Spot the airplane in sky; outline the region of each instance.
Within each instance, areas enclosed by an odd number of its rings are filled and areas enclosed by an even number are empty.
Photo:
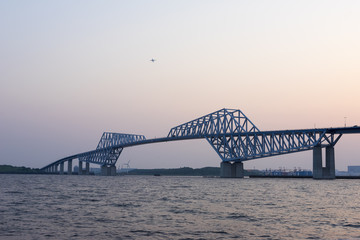
[[[151,59],[150,61],[155,62],[156,60],[155,59]]]

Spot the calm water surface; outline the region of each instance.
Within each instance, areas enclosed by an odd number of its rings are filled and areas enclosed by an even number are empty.
[[[360,180],[349,180],[317,181],[310,179],[231,179],[188,177],[123,176],[119,177],[39,175],[0,175],[0,239],[360,239]]]

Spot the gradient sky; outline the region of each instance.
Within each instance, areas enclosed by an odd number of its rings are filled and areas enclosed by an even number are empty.
[[[39,168],[63,157],[94,149],[104,131],[143,134],[148,138],[165,136],[172,127],[223,108],[241,109],[260,130],[267,130],[334,127],[346,125],[360,125],[360,1],[329,0],[227,1],[154,0],[142,1],[54,1],[0,0],[0,163]],[[125,148],[118,161],[117,167],[130,160],[130,166],[137,168],[163,168],[219,166],[221,160],[205,139]],[[245,162],[244,168],[312,168],[312,151],[286,155]],[[344,135],[335,148],[336,168],[343,171],[350,165],[360,165],[360,135]],[[154,63],[150,62],[151,57],[158,60]]]

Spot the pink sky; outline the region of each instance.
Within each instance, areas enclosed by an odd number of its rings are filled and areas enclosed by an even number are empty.
[[[149,138],[166,136],[170,128],[225,107],[240,109],[262,130],[313,128],[344,126],[345,118],[348,126],[360,125],[360,44],[360,1],[352,1],[150,1],[5,1],[0,2],[0,101],[0,163],[18,166],[40,167],[65,156],[94,149],[103,131],[142,134]],[[124,150],[117,165],[131,160],[131,167],[144,168],[189,166],[194,167],[219,166],[221,160],[205,140],[132,147]],[[244,168],[312,167],[312,152],[300,153],[246,162]],[[336,168],[343,170],[349,165],[360,165],[360,135],[345,135],[336,146]],[[158,60],[154,63],[150,62],[151,57]]]

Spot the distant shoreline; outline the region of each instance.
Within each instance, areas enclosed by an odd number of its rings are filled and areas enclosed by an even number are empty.
[[[136,169],[132,170],[127,173],[121,173],[117,175],[135,175],[160,176],[185,176],[220,177],[220,167],[207,167],[194,169],[189,167],[182,167],[184,168],[162,169]],[[0,165],[0,174],[39,174],[58,175],[58,173],[47,173],[39,169],[35,169],[24,167],[16,167],[9,165]],[[250,178],[284,178],[288,179],[291,178],[301,179],[308,178],[312,178],[312,176],[295,176],[287,175],[283,176],[279,175],[262,175],[261,171],[255,170],[244,170],[244,176]],[[360,176],[336,176],[336,179],[360,179]],[[78,175],[74,171],[72,175]],[[90,174],[94,176],[94,173]]]

